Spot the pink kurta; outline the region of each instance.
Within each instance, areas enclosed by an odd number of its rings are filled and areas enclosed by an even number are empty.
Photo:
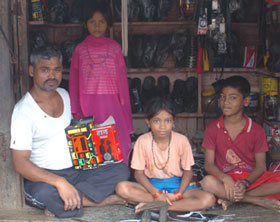
[[[71,101],[71,110],[75,118],[90,116],[94,116],[95,123],[102,123],[111,115],[113,116],[116,122],[121,147],[124,159],[124,163],[128,163],[129,154],[132,147],[129,134],[133,132],[133,127],[131,110],[127,78],[126,67],[120,46],[117,42],[111,39],[103,37],[99,38],[89,35],[84,41],[77,45],[73,53],[70,70],[69,83],[69,90]]]

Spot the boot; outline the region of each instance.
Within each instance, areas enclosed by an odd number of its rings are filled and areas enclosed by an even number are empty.
[[[158,78],[157,85],[157,96],[167,99],[169,97],[170,89],[170,82],[168,77],[166,76],[161,76]]]
[[[174,83],[173,90],[171,96],[171,97],[174,102],[175,109],[175,113],[181,113],[185,111],[184,104],[184,95],[186,94],[185,91],[185,81],[181,79],[176,79]]]
[[[141,95],[141,99],[143,106],[143,110],[146,104],[150,99],[155,97],[156,96],[156,92],[155,79],[153,76],[149,76],[145,77],[143,82]]]

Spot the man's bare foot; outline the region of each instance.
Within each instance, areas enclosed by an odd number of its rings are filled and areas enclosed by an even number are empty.
[[[227,210],[229,206],[233,204],[233,203],[227,200],[219,199],[218,199],[217,203],[222,206],[223,210]]]
[[[101,202],[100,203],[96,203],[91,201],[85,197],[83,197],[83,206],[97,206],[114,205],[125,205],[125,207],[128,203],[123,199],[117,195],[115,194],[113,194],[107,197]]]
[[[105,205],[125,205],[125,206],[127,205],[127,201],[122,198],[119,196],[115,194],[113,194],[109,196],[104,199],[101,203]]]
[[[259,197],[256,203],[255,204],[266,208],[271,209],[279,213],[280,213],[280,201],[273,199],[263,198],[265,197]]]
[[[54,218],[56,216],[53,214],[46,208],[44,211],[44,213],[46,216]]]

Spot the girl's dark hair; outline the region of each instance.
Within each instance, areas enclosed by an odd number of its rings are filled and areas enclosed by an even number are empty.
[[[153,118],[156,114],[163,110],[167,112],[173,116],[174,119],[175,117],[175,111],[173,103],[171,100],[160,97],[154,97],[147,102],[144,109],[145,117],[146,118],[149,120]]]
[[[100,1],[94,1],[90,0],[85,2],[83,12],[84,17],[84,21],[85,25],[86,23],[93,15],[97,11],[102,13],[105,18],[107,22],[108,28],[112,26],[112,16],[109,5],[109,1],[104,0]]]
[[[83,0],[83,16],[84,24],[86,24],[88,20],[92,17],[95,12],[101,12],[103,15],[107,23],[107,32],[106,36],[108,36],[108,31],[109,29],[112,25],[112,15],[110,9],[110,4],[108,0]],[[84,40],[89,34],[88,30],[85,26],[81,35],[81,37],[78,41],[78,43]]]
[[[250,94],[250,85],[249,81],[245,78],[241,76],[236,76],[238,75],[234,76],[233,76],[226,78],[223,84],[222,88],[227,87],[231,87],[239,90],[239,91],[243,96],[244,98],[249,96]]]

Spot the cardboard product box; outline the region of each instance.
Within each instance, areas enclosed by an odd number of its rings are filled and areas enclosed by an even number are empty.
[[[81,124],[73,125],[71,125],[65,129],[68,145],[74,168],[78,170],[84,170],[88,169],[97,168],[99,167],[97,154],[96,151],[92,137],[91,131],[94,127],[94,122],[92,121],[88,123],[86,123],[82,122]]]
[[[99,165],[104,165],[109,163],[120,162],[123,160],[118,135],[117,136],[116,124],[110,124],[110,125],[98,127],[91,130],[92,135],[96,150],[99,163]]]

